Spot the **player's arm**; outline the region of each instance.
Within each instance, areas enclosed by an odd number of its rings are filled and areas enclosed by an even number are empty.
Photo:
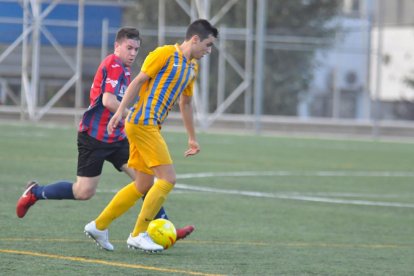
[[[115,113],[117,110],[120,104],[120,103],[117,98],[113,93],[108,92],[104,92],[102,99],[103,106],[113,113]],[[129,110],[127,108],[123,110],[122,117],[125,118],[128,114]]]
[[[191,100],[192,102],[192,96],[188,96],[184,94],[182,94],[180,98],[179,104],[182,117],[184,125],[186,129],[188,136],[188,148],[184,153],[186,157],[189,156],[197,154],[200,150],[200,147],[197,141],[195,131],[193,116],[193,110]]]
[[[124,110],[129,106],[130,106],[132,102],[135,98],[142,85],[148,80],[151,78],[145,73],[141,71],[134,79],[130,84],[127,89],[124,96],[115,113],[110,120],[107,127],[108,133],[111,134],[115,128],[116,128],[120,121],[121,121]]]

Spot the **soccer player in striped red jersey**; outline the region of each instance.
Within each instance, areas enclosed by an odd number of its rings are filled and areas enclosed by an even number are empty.
[[[185,152],[184,156],[191,156],[196,154],[201,150],[196,138],[193,120],[192,98],[195,79],[198,71],[197,60],[210,53],[219,31],[206,20],[201,19],[195,21],[188,26],[185,39],[181,44],[169,45],[158,47],[147,56],[139,74],[128,87],[124,97],[108,125],[109,134],[116,132],[118,128],[122,126],[123,110],[135,99],[137,99],[126,120],[125,128],[130,144],[130,157],[127,165],[136,170],[135,187],[129,186],[121,189],[96,219],[89,223],[95,223],[98,229],[107,230],[112,221],[127,211],[130,205],[134,203],[146,193],[146,197],[134,227],[127,241],[129,247],[151,252],[162,251],[163,247],[153,242],[146,231],[149,224],[154,218],[176,183],[176,174],[168,147],[161,133],[161,126],[173,105],[178,100],[183,121],[188,137],[188,148]],[[154,183],[154,175],[157,179]]]
[[[106,143],[111,143],[121,141],[125,139],[125,133],[122,126],[110,135],[107,133],[107,125],[113,111],[113,107],[116,107],[117,103],[121,101],[125,91],[130,82],[130,66],[127,64],[135,59],[134,58],[132,53],[126,63],[116,54],[111,54],[102,61],[95,75],[90,92],[90,104],[87,111],[84,114],[79,126],[79,132],[87,134],[89,136]],[[128,47],[134,48],[137,45],[129,45]],[[103,101],[107,99],[107,103]]]
[[[139,31],[135,28],[123,27],[117,33],[114,46],[114,53],[107,56],[101,63],[96,72],[90,92],[90,105],[84,113],[78,129],[78,161],[76,182],[60,181],[52,184],[41,186],[35,181],[29,181],[25,191],[18,201],[16,208],[17,216],[21,218],[25,216],[29,208],[39,200],[61,199],[88,200],[95,194],[102,170],[104,162],[109,160],[118,171],[123,171],[133,179],[135,178],[135,171],[127,166],[129,155],[129,144],[125,134],[123,120],[121,120],[119,127],[110,134],[107,130],[107,125],[113,114],[118,108],[126,90],[131,81],[131,73],[130,68],[137,56],[140,45]],[[89,229],[88,235],[92,236],[101,247],[108,250],[113,250],[113,246],[105,239],[107,232],[96,229]],[[194,230],[193,225],[178,229],[178,237],[183,238]],[[156,217],[167,218],[165,211],[162,207]],[[124,119],[127,115],[129,110],[126,106],[121,112]],[[134,182],[130,182],[127,186],[134,187]]]

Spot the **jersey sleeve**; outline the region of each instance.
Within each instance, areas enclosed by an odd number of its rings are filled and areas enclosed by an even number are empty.
[[[149,53],[144,62],[142,66],[141,71],[148,75],[150,78],[154,78],[159,71],[161,70],[168,60],[172,53],[170,47],[165,46],[163,47],[159,47],[157,48],[153,51]]]
[[[121,65],[119,64],[114,60],[113,61],[108,63],[106,67],[106,75],[104,87],[104,91],[102,92],[108,92],[114,94],[116,90],[119,85],[119,79],[122,73],[123,73],[123,69]]]
[[[191,73],[189,82],[188,84],[182,93],[187,96],[193,96],[194,83],[198,74],[198,63],[194,61],[192,61],[192,67],[193,72]]]

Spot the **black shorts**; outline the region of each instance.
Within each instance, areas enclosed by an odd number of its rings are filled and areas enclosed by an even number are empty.
[[[103,166],[105,160],[110,162],[118,171],[122,171],[122,166],[128,162],[129,154],[129,144],[127,140],[111,143],[106,143],[98,140],[90,136],[85,132],[78,132],[77,145],[78,143],[78,159],[77,176],[92,177],[101,175]]]

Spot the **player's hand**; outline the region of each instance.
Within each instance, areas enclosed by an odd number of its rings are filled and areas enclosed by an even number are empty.
[[[200,152],[200,147],[197,141],[191,140],[189,140],[188,145],[188,149],[185,151],[184,156],[186,157],[194,155]]]
[[[110,120],[107,126],[107,130],[109,134],[112,134],[114,130],[118,125],[122,118],[122,114],[115,113]]]

